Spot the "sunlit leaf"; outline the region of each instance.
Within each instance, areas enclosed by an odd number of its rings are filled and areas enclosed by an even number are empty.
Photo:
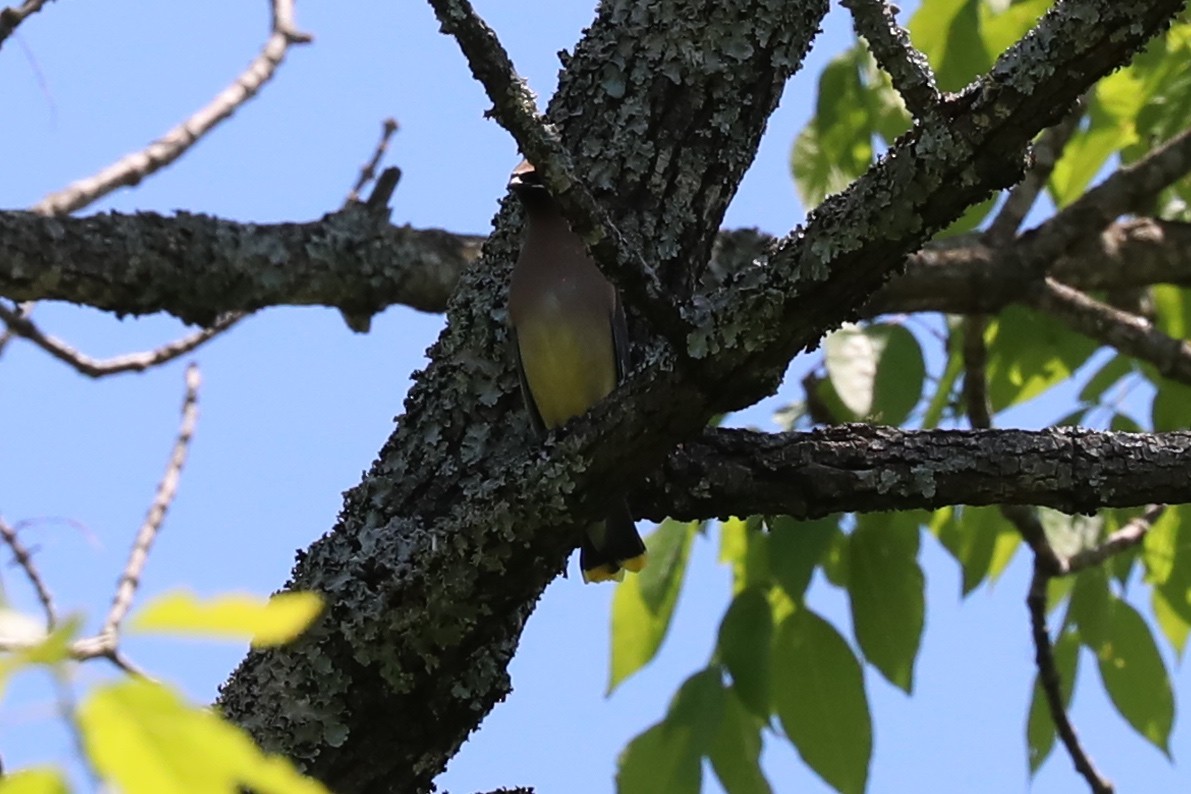
[[[283,592],[268,599],[246,594],[223,595],[204,600],[189,592],[177,591],[152,599],[129,623],[129,629],[142,632],[161,632],[249,639],[256,648],[288,643],[303,632],[321,612],[322,602],[318,594],[307,592]]]
[[[628,577],[617,586],[612,605],[612,639],[610,673],[608,692],[612,692],[620,683],[653,659],[665,638],[684,579],[691,544],[699,526],[697,522],[685,523],[666,520],[646,540],[650,563],[641,573]]]
[[[720,524],[720,561],[730,564],[733,572],[733,592],[736,593],[749,587],[767,587],[770,581],[769,546],[770,536],[762,530],[762,523],[760,517],[751,517],[747,519],[732,518]]]
[[[165,686],[138,679],[130,679],[94,688],[79,706],[78,715],[88,758],[99,774],[125,794],[191,794],[195,792],[234,792],[246,788],[265,794],[328,794],[319,782],[301,776],[287,758],[263,753],[243,730],[223,720],[212,710],[190,706]]]
[[[1191,629],[1191,622],[1186,619],[1170,605],[1169,601],[1165,595],[1160,589],[1154,588],[1151,592],[1151,604],[1155,620],[1178,657],[1181,661]]]
[[[872,751],[872,729],[861,667],[847,643],[831,625],[806,608],[800,608],[782,622],[777,629],[774,646],[774,702],[782,727],[807,765],[842,794],[860,794],[865,790]]]
[[[825,362],[830,381],[840,399],[855,419],[866,419],[894,425],[902,423],[921,398],[926,371],[920,346],[912,333],[899,324],[877,324],[865,327],[847,326],[829,335],[824,342]]]
[[[1085,337],[1072,332],[1048,316],[1016,307],[1010,307],[1002,312],[994,322],[989,323],[986,338],[988,345],[988,383],[990,402],[995,413],[1009,406],[1033,398],[1066,379],[1083,364],[1097,346]]]
[[[19,770],[11,773],[6,773],[0,780],[0,794],[68,794],[70,789],[63,774],[58,769],[42,767]]]
[[[827,196],[844,188],[867,169],[872,159],[872,137],[874,133],[874,120],[870,117],[865,87],[861,80],[861,70],[865,55],[860,47],[855,47],[833,59],[820,74],[816,114],[796,139],[791,157],[791,166],[800,200],[808,208],[815,207]]]
[[[1076,575],[1069,610],[1069,618],[1079,629],[1081,639],[1093,652],[1097,652],[1108,640],[1113,597],[1108,588],[1108,578],[1103,568],[1092,568],[1083,571]]]
[[[940,89],[957,92],[978,75],[987,71],[992,66],[992,56],[979,31],[979,0],[925,0],[911,18],[908,26],[913,44],[927,56],[935,71]]]
[[[998,508],[988,507],[965,507],[948,513],[949,518],[936,522],[932,521],[932,527],[940,541],[962,566],[963,575],[961,586],[962,594],[966,596],[981,584],[988,577],[995,579],[1007,564],[1013,553],[1020,544],[1020,535],[1004,517]]]

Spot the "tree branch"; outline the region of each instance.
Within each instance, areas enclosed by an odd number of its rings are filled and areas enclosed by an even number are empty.
[[[8,331],[33,343],[54,357],[72,367],[81,374],[94,378],[98,378],[131,371],[139,372],[169,362],[190,352],[229,329],[245,315],[239,314],[226,315],[216,320],[212,326],[149,351],[121,355],[105,359],[95,359],[75,349],[66,343],[43,332],[20,310],[10,310],[0,303],[0,320],[6,324]]]
[[[678,447],[629,499],[639,516],[656,521],[668,516],[681,520],[760,514],[782,514],[809,519],[839,512],[867,512],[930,509],[957,504],[980,506],[1007,504],[1047,506],[1067,513],[1090,513],[1102,507],[1126,507],[1184,501],[1191,470],[1191,432],[1135,434],[1060,427],[1041,431],[1005,430],[942,430],[904,431],[882,426],[851,424],[798,433],[771,434],[735,429],[710,430]]]
[[[690,329],[677,310],[673,295],[667,294],[638,249],[625,238],[579,174],[556,129],[538,118],[535,98],[522,78],[518,76],[508,55],[492,30],[476,14],[468,0],[429,0],[442,26],[442,31],[454,37],[468,61],[474,77],[483,85],[494,106],[489,112],[516,140],[522,153],[533,163],[572,229],[584,242],[596,263],[617,287],[626,303],[646,317],[669,339],[679,342]]]
[[[890,77],[891,81],[913,118],[925,120],[940,109],[942,98],[934,74],[926,57],[911,44],[908,32],[898,24],[895,17],[896,9],[884,0],[843,0],[842,5],[851,11],[857,35],[864,37],[877,62]]]
[[[1045,695],[1053,723],[1077,770],[1087,781],[1094,794],[1113,794],[1114,789],[1110,781],[1101,775],[1082,746],[1066,712],[1061,689],[1061,682],[1046,625],[1047,599],[1047,585],[1050,578],[1041,560],[1036,558],[1034,573],[1027,599],[1040,686]]]

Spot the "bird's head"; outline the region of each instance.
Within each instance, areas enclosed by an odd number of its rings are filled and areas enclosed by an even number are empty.
[[[527,206],[539,205],[550,201],[550,197],[535,166],[527,160],[523,160],[513,171],[508,184],[509,189]]]

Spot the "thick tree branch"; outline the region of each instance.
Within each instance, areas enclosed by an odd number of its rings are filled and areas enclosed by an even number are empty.
[[[639,515],[658,521],[667,515],[682,520],[757,514],[786,514],[805,519],[840,512],[865,512],[928,509],[957,504],[980,506],[1008,504],[1045,506],[1069,513],[1090,513],[1102,507],[1129,507],[1186,500],[1186,484],[1191,476],[1191,432],[1144,434],[1105,432],[1076,428],[1056,428],[1040,431],[1004,430],[949,430],[905,431],[887,427],[851,424],[798,433],[771,434],[733,429],[709,430],[673,451],[630,500]]]
[[[166,312],[189,322],[208,324],[221,314],[285,305],[317,305],[375,313],[397,304],[428,312],[443,312],[464,268],[477,258],[486,237],[390,225],[356,209],[334,213],[308,223],[263,224],[243,223],[184,213],[169,217],[148,213],[46,218],[24,212],[0,212],[0,295],[16,300],[63,300],[128,315]],[[954,314],[993,313],[1022,300],[1036,282],[1032,270],[1024,266],[1013,243],[1002,250],[988,246],[977,233],[931,242],[906,259],[905,271],[874,294],[859,314],[864,317],[893,313],[942,312]],[[1135,289],[1161,283],[1191,286],[1191,224],[1143,218],[1120,221],[1080,241],[1077,247],[1051,264],[1047,272],[1063,283],[1083,291]],[[752,229],[721,232],[709,269],[722,275],[737,272],[770,253],[775,238]]]
[[[479,18],[467,0],[429,0],[442,26],[443,32],[454,36],[470,65],[473,75],[485,88],[493,104],[490,114],[513,136],[522,152],[536,167],[573,231],[584,241],[593,259],[618,288],[626,302],[648,318],[668,338],[681,339],[690,328],[677,311],[673,295],[666,292],[635,246],[625,238],[578,173],[556,129],[539,119],[533,94],[517,74],[509,57],[492,30]]]
[[[170,218],[150,213],[47,218],[23,212],[0,213],[0,294],[15,300],[52,299],[84,304],[126,315],[167,311],[183,320],[206,325],[225,313],[246,312],[273,305],[326,305],[357,313],[375,313],[396,302],[425,311],[442,311],[463,267],[477,256],[485,238],[392,226],[379,214],[357,204],[313,222],[264,225],[231,222],[182,212]]]

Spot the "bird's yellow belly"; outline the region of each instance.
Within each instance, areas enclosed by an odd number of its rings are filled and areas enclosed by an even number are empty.
[[[530,323],[520,324],[517,330],[521,362],[532,398],[546,428],[558,427],[570,419],[580,415],[611,392],[616,385],[617,371],[610,324],[598,330],[561,323]]]

